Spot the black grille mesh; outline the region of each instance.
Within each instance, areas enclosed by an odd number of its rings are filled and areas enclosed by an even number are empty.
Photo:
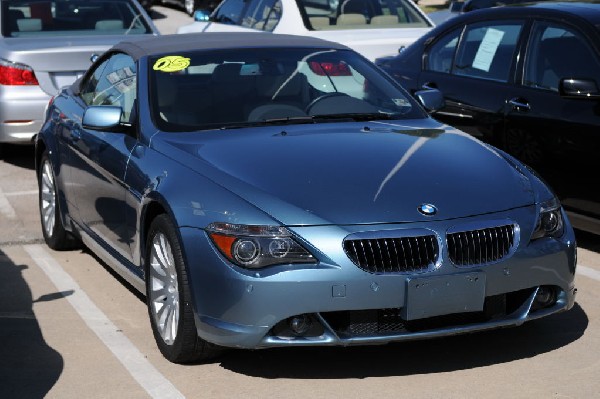
[[[510,251],[514,243],[514,225],[505,225],[496,227],[453,233],[447,235],[448,252],[451,261],[456,265],[478,265],[496,261],[505,257]]]
[[[374,273],[386,273],[405,272],[424,271],[435,264],[438,258],[439,248],[437,240],[434,235],[425,235],[425,236],[391,238],[365,239],[349,239],[344,241],[344,249],[354,264],[366,271]]]

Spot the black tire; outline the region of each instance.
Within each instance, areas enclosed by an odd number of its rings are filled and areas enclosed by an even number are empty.
[[[148,312],[153,333],[158,347],[165,358],[174,363],[189,363],[209,360],[220,353],[220,348],[198,337],[195,324],[188,279],[180,243],[175,226],[165,214],[156,217],[151,224],[147,237],[145,257],[146,273],[146,293]]]
[[[59,198],[53,167],[46,150],[40,160],[40,167],[38,171],[38,180],[39,198],[38,203],[42,230],[45,242],[51,248],[55,250],[65,250],[77,248],[81,245],[80,241],[74,237],[64,228]]]

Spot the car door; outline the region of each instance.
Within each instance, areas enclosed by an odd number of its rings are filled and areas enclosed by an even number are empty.
[[[132,223],[130,219],[135,216],[135,210],[126,204],[126,189],[124,178],[130,155],[137,142],[133,134],[125,131],[94,130],[83,127],[78,120],[76,128],[72,130],[71,144],[73,157],[72,179],[73,183],[72,192],[78,207],[80,219],[85,230],[100,243],[114,249],[126,259],[131,260],[132,231],[128,226]],[[119,106],[123,108],[122,119],[123,124],[130,124],[134,117],[134,108],[136,92],[136,65],[128,55],[117,53],[110,56],[88,75],[84,82],[79,96],[82,115],[88,106],[106,105]]]
[[[525,20],[502,20],[475,22],[459,26],[436,40],[425,50],[424,67],[418,78],[418,86],[436,88],[442,91],[447,105],[433,116],[438,119],[480,138],[490,141],[495,140],[495,133],[503,127],[504,119],[504,104],[512,83],[521,37],[525,24]]]
[[[597,97],[560,95],[559,82],[563,78],[582,80],[593,83],[597,91],[600,86],[600,58],[590,39],[580,28],[561,21],[536,20],[532,27],[523,63],[522,74],[519,78],[521,84],[514,87],[507,101],[507,123],[503,140],[508,151],[525,162],[534,165],[538,165],[551,158],[552,154],[563,156],[569,153],[596,154],[600,149],[600,102]],[[593,30],[589,35],[598,35]]]

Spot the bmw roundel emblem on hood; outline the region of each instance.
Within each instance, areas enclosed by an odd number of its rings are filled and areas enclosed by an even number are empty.
[[[420,213],[426,216],[432,216],[436,214],[437,213],[437,209],[434,205],[430,204],[422,204],[418,209]]]

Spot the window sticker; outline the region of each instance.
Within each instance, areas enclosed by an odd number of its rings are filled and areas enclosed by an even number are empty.
[[[190,58],[186,58],[181,56],[165,56],[156,61],[152,69],[156,71],[169,72],[177,72],[186,69],[190,64]]]
[[[490,67],[499,46],[505,33],[502,31],[497,29],[489,28],[480,44],[472,64],[473,68],[489,72]]]

